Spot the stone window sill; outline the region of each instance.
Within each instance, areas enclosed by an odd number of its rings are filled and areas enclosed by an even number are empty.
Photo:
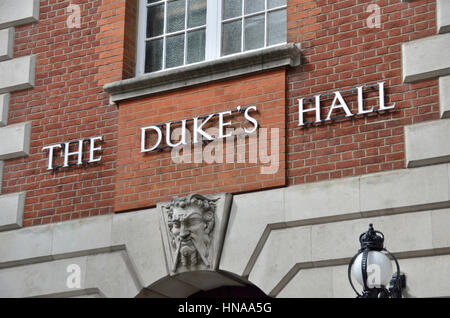
[[[158,93],[166,92],[182,88],[199,85],[242,76],[288,66],[294,67],[300,65],[301,56],[298,44],[289,43],[260,50],[234,55],[211,61],[204,62],[179,68],[148,74],[129,79],[106,84],[102,89],[110,94],[110,99],[111,103],[117,103],[126,100]]]

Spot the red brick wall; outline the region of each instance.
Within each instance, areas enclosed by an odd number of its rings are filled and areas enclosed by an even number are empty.
[[[36,82],[35,88],[11,94],[9,123],[32,121],[32,129],[30,156],[26,158],[7,160],[5,164],[3,183],[3,193],[27,191],[25,205],[24,226],[35,225],[108,213],[112,212],[114,188],[116,141],[117,137],[117,106],[109,106],[109,97],[102,89],[102,83],[122,79],[123,41],[123,31],[125,8],[125,0],[108,0],[98,1],[74,0],[68,1],[42,0],[40,4],[40,22],[15,28],[15,57],[33,54],[37,55]],[[55,173],[46,170],[47,162],[47,154],[41,150],[45,146],[100,135],[104,137],[102,164],[86,168],[62,169]],[[68,29],[66,23],[69,15],[66,10],[70,3],[81,5],[81,29]]]
[[[137,32],[138,4],[138,0],[126,0],[125,27],[124,41],[123,74],[123,79],[132,78],[135,76],[136,55],[137,41]]]
[[[241,193],[279,186],[284,186],[286,182],[285,157],[285,84],[286,75],[284,69],[246,77],[167,93],[121,103],[119,109],[119,127],[115,206],[115,211],[121,211],[153,206],[176,195],[185,195],[195,192],[204,194],[225,192],[232,193]],[[258,114],[250,113],[252,117],[255,117],[262,128],[279,128],[280,164],[278,172],[274,174],[260,174],[261,162],[253,164],[248,160],[244,163],[202,163],[176,164],[171,160],[171,151],[153,152],[145,155],[141,153],[140,128],[231,110],[235,110],[237,106],[257,106]],[[235,115],[224,120],[236,123],[243,122],[243,115]],[[217,127],[217,120],[213,126]]]
[[[120,138],[124,138],[124,118],[136,116],[132,111],[141,109],[146,125],[164,122],[169,119],[183,119],[221,110],[233,109],[237,103],[248,104],[259,95],[263,104],[276,100],[271,115],[262,114],[261,123],[267,127],[267,118],[275,116],[276,125],[282,125],[281,117],[287,116],[286,147],[288,153],[283,171],[290,185],[403,168],[405,164],[403,127],[416,122],[438,118],[438,91],[437,80],[422,81],[414,84],[401,84],[401,43],[435,34],[435,0],[419,0],[404,4],[399,0],[288,0],[288,42],[300,42],[302,50],[302,66],[287,71],[286,77],[282,70],[145,98],[121,104],[118,112],[116,106],[110,106],[102,87],[106,83],[133,76],[135,53],[133,30],[135,26],[135,3],[122,0],[64,0],[41,0],[40,22],[19,27],[15,30],[15,57],[37,54],[36,88],[11,94],[9,123],[32,121],[31,151],[29,157],[5,161],[2,193],[27,191],[24,219],[25,226],[71,219],[149,206],[173,196],[195,191],[205,193],[224,191],[235,193],[257,190],[266,187],[283,186],[286,182],[284,175],[259,176],[254,168],[218,166],[180,167],[175,171],[166,153],[155,161],[155,171],[145,167],[146,162],[139,153],[133,154],[137,166],[153,177],[146,179],[127,171],[123,145],[118,147],[118,116],[120,112]],[[360,118],[354,118],[318,126],[297,127],[297,99],[378,82],[386,82],[387,104],[397,102],[397,111]],[[47,171],[47,154],[41,150],[44,146],[99,135],[104,138],[102,163],[88,168],[70,168],[54,173]],[[82,10],[82,29],[68,29],[66,8],[70,3],[79,4]],[[381,29],[368,29],[366,8],[369,3],[380,4],[382,11]],[[247,88],[259,82],[263,86],[276,79],[276,83],[286,83],[285,87],[270,87],[281,96],[274,98]],[[139,119],[129,118],[136,124],[130,127],[135,133],[126,144],[139,152]],[[368,106],[375,102],[375,94],[369,96]],[[354,99],[348,99],[351,109],[356,110]],[[284,103],[281,93],[288,94]],[[233,92],[225,94],[227,86]],[[170,112],[171,107],[175,107],[178,112]],[[287,103],[287,110],[280,106]]]
[[[405,168],[404,139],[403,126],[426,120],[437,119],[439,115],[439,104],[437,79],[424,81],[414,84],[402,84],[401,53],[401,43],[436,34],[435,14],[435,0],[420,0],[409,3],[403,3],[399,0],[381,0],[377,1],[357,0],[289,0],[288,5],[288,41],[301,43],[303,57],[302,61],[303,65],[288,72],[288,169],[289,183],[294,184],[318,181],[395,169]],[[344,120],[335,123],[303,128],[297,127],[298,121],[297,99],[385,81],[386,89],[386,104],[396,103],[396,111],[390,113]],[[372,12],[367,13],[367,5],[375,3],[381,6],[381,28],[375,29],[367,27],[366,20]],[[356,113],[357,105],[348,98],[351,109]],[[325,106],[321,116],[325,118],[328,110]],[[328,100],[323,104],[330,106],[332,100]]]

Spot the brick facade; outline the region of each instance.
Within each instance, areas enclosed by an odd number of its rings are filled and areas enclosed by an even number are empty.
[[[24,214],[24,226],[36,225],[108,213],[112,213],[114,186],[117,129],[117,107],[109,105],[109,97],[103,92],[101,83],[121,79],[121,65],[123,57],[123,30],[118,34],[113,22],[123,26],[124,1],[73,1],[81,6],[81,28],[68,29],[66,23],[68,16],[66,9],[71,1],[40,1],[40,22],[30,25],[16,27],[14,56],[37,55],[36,82],[35,88],[11,94],[9,119],[10,123],[32,121],[32,130],[30,156],[26,158],[9,160],[5,164],[3,184],[3,193],[27,191]],[[41,150],[45,146],[98,135],[102,135],[106,141],[103,146],[103,157],[102,164],[88,169],[77,168],[61,170],[54,173],[46,170],[47,154]]]
[[[403,126],[418,122],[439,118],[439,95],[437,78],[407,85],[402,82],[402,43],[436,34],[435,0],[422,0],[404,3],[399,0],[385,0],[375,1],[382,7],[381,29],[367,28],[366,21],[370,14],[366,12],[367,0],[288,0],[288,42],[301,43],[302,65],[296,68],[267,72],[246,77],[148,97],[110,106],[109,97],[102,89],[103,84],[132,77],[135,60],[135,32],[136,2],[123,0],[71,1],[41,0],[39,23],[16,27],[14,55],[18,57],[33,54],[37,55],[36,84],[33,89],[11,93],[9,124],[32,121],[30,157],[5,161],[2,189],[3,194],[26,191],[24,227],[151,206],[171,196],[196,192],[207,193],[224,191],[238,193],[294,184],[304,183],[404,168],[405,162]],[[286,155],[278,175],[266,177],[257,174],[254,167],[250,168],[217,166],[188,167],[175,171],[166,154],[159,154],[158,167],[150,171],[146,180],[127,172],[125,149],[131,146],[138,150],[140,123],[153,124],[233,109],[239,104],[247,105],[259,96],[264,107],[260,107],[263,128],[275,116],[275,126],[282,128],[282,138],[287,138]],[[396,103],[396,111],[371,116],[354,118],[316,126],[298,127],[297,99],[373,83],[386,82],[387,103]],[[62,169],[53,173],[47,170],[47,154],[41,150],[45,146],[93,136],[104,136],[102,163],[86,168]],[[68,29],[66,9],[71,2],[81,6],[81,29]],[[135,128],[136,136],[125,143],[125,124]],[[137,164],[144,165],[142,157],[137,152],[131,157]],[[269,88],[258,93],[254,86]],[[369,107],[374,101],[375,96],[369,95]],[[357,106],[349,99],[351,109]]]
[[[286,185],[285,152],[285,82],[286,74],[284,69],[275,71],[168,93],[122,103],[119,108],[119,129],[115,203],[115,210],[120,211],[153,206],[159,202],[165,201],[176,195],[186,195],[190,193],[200,193],[209,194],[221,192],[240,193]],[[224,151],[223,163],[195,163],[193,149],[190,163],[176,164],[172,162],[170,150],[155,151],[145,155],[140,153],[140,128],[152,125],[188,119],[198,116],[233,110],[240,106],[257,105],[257,114],[252,114],[262,128],[279,128],[280,164],[278,171],[274,174],[261,174],[260,167],[265,165],[258,159],[256,163],[252,163],[247,159],[245,163],[236,163],[238,149],[236,139],[234,143],[234,163],[226,163],[226,158],[231,152]],[[232,122],[234,128],[250,126],[243,119],[243,113],[231,116],[227,116],[225,120]],[[250,151],[249,145],[250,139],[246,139],[247,158]],[[217,117],[214,123],[212,127],[217,127]],[[228,141],[224,140],[224,148]],[[268,143],[269,151],[272,144]]]
[[[417,122],[439,118],[439,92],[437,78],[412,84],[402,84],[402,62],[401,43],[436,34],[436,1],[414,1],[408,4],[396,0],[374,1],[381,6],[381,28],[368,28],[366,22],[372,12],[366,12],[367,1],[356,0],[344,1],[298,1],[288,1],[288,41],[301,43],[303,59],[302,66],[288,71],[288,168],[289,184],[297,184],[365,174],[382,171],[405,168],[404,137],[403,127]],[[385,81],[387,103],[396,103],[395,112],[366,117],[359,117],[337,121],[331,124],[324,124],[298,128],[297,99],[351,88]],[[354,99],[345,99],[355,114],[357,107]],[[329,107],[332,102],[329,98],[322,104]],[[325,118],[328,109],[324,106],[323,113]]]

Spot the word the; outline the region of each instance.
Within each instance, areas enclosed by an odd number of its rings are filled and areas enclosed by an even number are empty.
[[[82,139],[77,141],[67,142],[62,144],[58,144],[44,147],[42,151],[48,150],[48,170],[54,170],[54,159],[55,149],[62,149],[62,155],[64,158],[62,168],[69,167],[69,157],[73,156],[77,156],[77,163],[74,165],[82,165],[83,161],[84,143],[89,141],[89,161],[86,163],[93,163],[101,161],[101,156],[96,158],[95,153],[102,150],[101,146],[95,146],[97,141],[102,141],[102,136],[86,139]],[[73,152],[70,152],[70,144],[77,144],[77,150]]]
[[[322,122],[321,113],[321,95],[314,96],[315,103],[315,107],[307,109],[304,109],[304,98],[298,100],[299,106],[299,122],[298,126],[302,126],[305,125],[304,120],[304,113],[309,112],[315,112],[315,119],[314,123],[318,123]],[[346,113],[345,117],[350,117],[355,116],[350,110],[341,93],[339,91],[334,93],[334,98],[327,117],[324,121],[330,121],[332,120],[331,116],[336,109],[341,109]],[[369,109],[364,109],[364,101],[363,92],[364,86],[356,87],[357,93],[358,107],[358,111],[357,115],[362,115],[370,113],[375,112],[375,108],[373,107]],[[395,108],[395,103],[391,106],[385,106],[385,99],[384,82],[382,82],[377,84],[379,93],[379,106],[378,111],[384,111],[389,110]]]
[[[192,135],[194,144],[200,142],[207,140],[212,142],[215,138],[203,130],[205,126],[213,117],[218,116],[219,120],[218,128],[219,130],[218,139],[231,137],[231,134],[225,134],[223,129],[227,126],[231,126],[233,122],[229,121],[225,122],[224,117],[229,116],[236,112],[236,111],[226,111],[220,113],[189,119],[182,120],[177,123],[181,123],[181,138],[178,143],[174,144],[171,139],[171,126],[176,123],[167,123],[163,125],[145,127],[141,129],[141,153],[151,152],[159,147],[163,139],[163,133],[160,127],[165,125],[165,139],[167,146],[173,148],[178,146],[185,145],[188,143],[186,136],[188,131],[187,126],[187,121],[193,121],[193,128]],[[241,106],[237,106],[237,111],[239,112],[243,111],[244,115],[245,119],[253,124],[253,128],[249,129],[245,128],[245,133],[250,134],[256,131],[258,124],[257,120],[249,116],[249,111],[252,110],[256,111],[256,106],[252,106],[248,107],[244,110],[241,109]],[[157,133],[157,141],[151,147],[147,147],[146,143],[147,139],[147,133],[152,130]]]

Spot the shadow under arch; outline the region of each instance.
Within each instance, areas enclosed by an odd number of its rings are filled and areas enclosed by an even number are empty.
[[[249,281],[245,278],[229,272],[228,271],[194,271],[186,272],[173,276],[169,275],[158,280],[146,288],[142,289],[136,298],[188,298],[190,299],[201,298],[270,298],[260,288]]]

